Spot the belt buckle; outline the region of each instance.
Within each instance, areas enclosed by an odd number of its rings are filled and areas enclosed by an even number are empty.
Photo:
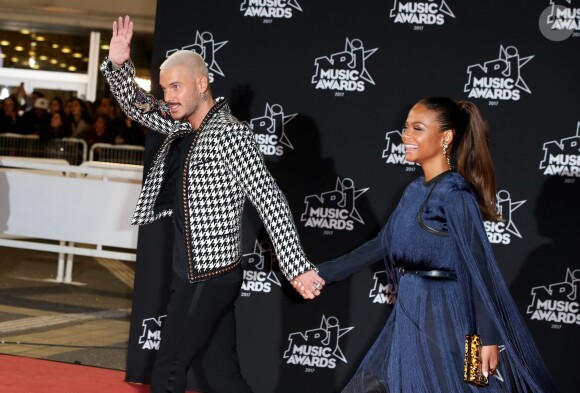
[[[406,272],[404,268],[402,267],[400,267],[399,270],[400,275],[403,276],[404,276]]]

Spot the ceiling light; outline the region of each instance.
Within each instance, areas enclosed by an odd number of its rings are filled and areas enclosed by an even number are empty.
[[[109,50],[110,48],[111,47],[107,44],[103,44],[99,47],[103,50]]]
[[[42,42],[46,40],[47,39],[43,36],[37,36],[36,39],[37,41]]]
[[[55,59],[51,59],[50,62],[50,64],[56,65],[58,62],[59,61]]]
[[[78,52],[74,53],[72,56],[75,58],[82,58],[82,54]]]
[[[63,47],[61,50],[62,53],[71,53],[71,49],[67,47]]]
[[[59,44],[55,43],[50,46],[54,49],[55,49],[59,48]]]
[[[15,52],[16,51],[20,51],[19,52],[24,50],[24,48],[22,46],[18,45],[14,47]]]
[[[14,56],[14,57],[11,58],[11,60],[13,63],[17,63],[19,60],[18,58]]]
[[[77,69],[76,67],[71,65],[71,66],[68,67],[68,70],[72,72],[76,71]]]
[[[21,31],[20,29],[20,33],[26,35],[30,34],[30,31],[26,29],[22,29]]]
[[[40,55],[42,56],[39,56],[39,60],[45,61],[48,60],[48,57],[44,55]]]
[[[67,67],[66,63],[61,63],[58,65],[62,68],[66,68]]]
[[[34,57],[30,57],[28,61],[28,66],[29,64],[30,68],[34,68],[36,64],[36,61]]]
[[[10,42],[6,40],[1,40],[0,43],[1,46],[9,46],[10,44]]]

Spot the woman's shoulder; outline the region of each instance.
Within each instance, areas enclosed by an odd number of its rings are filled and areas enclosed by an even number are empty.
[[[442,179],[439,187],[449,192],[454,191],[463,191],[471,193],[473,192],[472,188],[467,180],[459,173],[455,171],[451,171],[449,174]]]

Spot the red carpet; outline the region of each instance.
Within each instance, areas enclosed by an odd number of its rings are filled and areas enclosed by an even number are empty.
[[[14,356],[0,355],[0,392],[5,393],[109,393],[149,393],[150,389],[148,385],[131,384],[124,382],[125,371],[112,370],[87,366],[29,358]]]

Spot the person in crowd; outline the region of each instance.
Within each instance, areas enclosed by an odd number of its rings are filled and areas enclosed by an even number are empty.
[[[70,119],[72,115],[72,106],[74,99],[75,98],[70,98],[65,101],[63,111],[65,116]]]
[[[144,145],[144,133],[142,128],[138,123],[134,122],[127,116],[122,113],[119,113],[119,109],[113,97],[103,97],[100,101],[99,105],[97,108],[97,113],[107,115],[111,121],[111,125],[110,129],[112,137],[112,142],[116,144],[139,145]]]
[[[85,109],[86,111],[86,115],[90,121],[92,123],[96,117],[97,113],[95,102],[88,100],[84,100]]]
[[[19,114],[19,105],[17,97],[12,94],[3,100],[2,105],[2,111],[0,114],[0,133],[14,133],[18,132],[20,128],[21,118]]]
[[[48,112],[49,106],[48,100],[43,97],[37,97],[33,102],[33,109],[24,113],[22,118],[20,134],[30,134],[39,136],[47,134],[50,127],[50,116]]]
[[[187,370],[195,358],[201,359],[211,391],[217,393],[233,392],[244,393],[253,391],[242,376],[237,355],[234,304],[242,285],[241,249],[241,219],[244,202],[247,197],[260,214],[276,251],[283,274],[290,279],[310,269],[301,279],[309,291],[307,298],[319,295],[324,283],[304,254],[286,199],[267,169],[250,129],[233,116],[224,98],[212,98],[207,67],[200,54],[184,50],[175,52],[164,61],[160,68],[160,83],[164,92],[164,101],[159,101],[139,87],[134,80],[134,67],[130,59],[130,44],[133,32],[133,23],[128,16],[114,22],[108,58],[103,62],[101,69],[118,103],[129,117],[166,136],[146,177],[133,220],[134,224],[144,225],[166,216],[174,216],[174,243],[171,261],[174,271],[167,313],[161,332],[161,344],[154,363],[151,378],[151,393],[185,393],[187,382]]]
[[[341,280],[378,260],[384,260],[388,274],[398,287],[396,304],[384,328],[363,360],[358,370],[343,392],[474,392],[480,390],[464,381],[464,352],[466,335],[477,334],[481,337],[481,371],[489,380],[488,392],[556,392],[555,387],[497,265],[483,224],[485,220],[501,220],[496,207],[496,180],[489,149],[487,126],[478,108],[470,101],[457,101],[444,97],[424,98],[414,105],[408,114],[402,139],[405,146],[405,156],[408,161],[419,164],[424,174],[409,184],[387,224],[376,237],[348,254],[318,265],[320,275],[329,283]],[[503,382],[494,377],[499,363],[499,345],[503,345],[501,374]],[[302,288],[298,278],[292,283],[299,292]]]
[[[49,105],[49,111],[50,113],[59,112],[63,113],[64,111],[64,105],[63,101],[61,97],[55,96],[50,100]]]
[[[79,98],[75,97],[70,100],[70,116],[69,116],[71,127],[71,137],[74,138],[84,139],[90,127],[91,122],[86,109],[85,102]]]
[[[120,124],[119,130],[114,139],[114,144],[123,145],[128,145],[145,146],[145,131],[143,126],[138,123],[134,121],[128,116],[124,116],[123,122]]]
[[[85,139],[89,147],[96,143],[111,143],[113,138],[110,130],[111,122],[108,116],[103,114],[99,114],[96,118],[94,123],[89,129],[86,136],[85,135]]]
[[[97,114],[104,114],[108,116],[112,120],[119,118],[118,108],[113,98],[107,96],[100,99],[97,108]]]
[[[51,111],[50,115],[51,117],[50,122],[50,126],[48,132],[44,137],[46,139],[59,139],[64,138],[70,136],[72,131],[69,123],[66,117],[63,112],[59,111]]]

